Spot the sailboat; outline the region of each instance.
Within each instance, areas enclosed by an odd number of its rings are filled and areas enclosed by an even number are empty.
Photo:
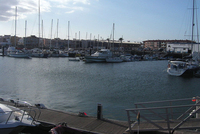
[[[44,51],[43,50],[43,41],[42,43],[42,49],[36,48],[32,49],[31,57],[32,55],[32,57],[43,58],[47,58],[48,57],[48,53]],[[40,0],[38,2],[38,19],[39,25],[38,30],[39,34],[38,45],[39,48],[40,40]],[[43,20],[42,22],[42,28],[43,26]]]
[[[196,61],[180,60],[182,61],[174,60],[168,61],[168,65],[167,72],[169,75],[176,76],[194,76],[200,68],[199,64],[196,58]],[[192,26],[192,40],[193,42],[193,37],[194,33],[193,35],[194,27],[194,0],[193,1],[193,11]],[[193,44],[191,44],[191,48],[193,49]]]
[[[20,58],[30,58],[29,54],[24,52],[25,51],[19,50],[17,50],[16,47],[16,34],[17,20],[17,8],[16,6],[15,17],[15,47],[12,46],[8,47],[7,52],[7,56],[11,57]]]
[[[123,62],[123,58],[122,60],[121,57],[117,57],[113,55],[112,57],[107,57],[106,60],[107,63],[118,63]],[[114,26],[115,26],[113,22],[113,50],[114,48]]]

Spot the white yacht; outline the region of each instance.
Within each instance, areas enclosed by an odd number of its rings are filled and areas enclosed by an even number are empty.
[[[89,56],[85,56],[85,62],[106,62],[106,58],[112,57],[112,52],[108,49],[102,49],[99,51],[97,51],[93,54]]]
[[[196,64],[191,63],[193,62],[180,61],[176,60],[172,61],[174,60],[168,62],[167,74],[168,73],[169,75],[176,76],[192,76],[199,70],[199,66]]]

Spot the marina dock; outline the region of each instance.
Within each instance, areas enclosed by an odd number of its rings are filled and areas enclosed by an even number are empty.
[[[38,121],[56,125],[60,123],[67,123],[67,126],[74,129],[81,130],[87,133],[92,133],[97,134],[95,133],[102,134],[121,134],[125,133],[125,132],[128,127],[128,122],[126,121],[121,121],[106,119],[97,119],[96,117],[88,116],[79,116],[79,113],[76,114],[72,113],[68,113],[66,112],[49,109],[37,109],[35,110],[38,116]],[[15,106],[15,104],[11,102],[3,101],[1,101],[1,103],[9,105]],[[23,109],[27,109],[28,112],[28,107],[19,106],[19,108]],[[29,113],[34,116],[35,113]]]
[[[193,134],[200,133],[199,128],[200,130],[200,118],[194,118],[194,116],[198,117],[198,114],[200,110],[198,102],[194,105],[184,105],[156,107],[146,108],[145,107],[141,108],[137,107],[140,105],[156,103],[165,103],[181,101],[186,101],[190,100],[189,98],[187,99],[172,100],[152,102],[138,103],[135,104],[137,108],[133,109],[126,109],[128,117],[128,121],[121,121],[101,118],[103,117],[98,114],[101,109],[98,104],[97,111],[97,117],[88,116],[83,113],[77,113],[77,114],[50,109],[44,108],[42,104],[37,104],[34,106],[28,106],[18,103],[14,101],[1,101],[2,105],[3,104],[14,106],[27,111],[35,120],[44,123],[57,126],[59,124],[64,124],[71,129],[81,131],[81,134],[126,134],[143,133],[172,134]],[[179,108],[179,107],[183,108],[184,107],[192,107],[186,112],[181,114],[181,116],[177,118],[171,117],[176,114],[171,108]],[[146,114],[142,112],[146,110],[151,112],[155,115],[162,118],[162,120],[155,120],[155,117],[152,121]],[[168,113],[164,113],[160,114],[155,110],[163,110],[162,109]],[[192,97],[196,101],[200,97]],[[29,112],[30,109],[35,112]],[[173,111],[173,114],[172,116],[171,112]],[[149,116],[153,118],[153,115]],[[133,119],[129,118],[134,117]],[[139,121],[140,119],[141,117],[141,121]],[[133,116],[135,115],[138,117]]]

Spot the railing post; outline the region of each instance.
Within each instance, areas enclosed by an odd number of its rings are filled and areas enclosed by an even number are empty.
[[[9,116],[6,122],[6,125],[9,120],[13,112],[14,111],[11,111]]]
[[[170,125],[169,117],[168,108],[166,108],[166,117],[167,125],[169,133],[170,134],[171,134]],[[171,108],[170,107],[170,109],[171,109]]]
[[[132,130],[131,129],[131,124],[129,112],[130,111],[126,110],[127,112],[128,121],[129,129],[130,134]]]
[[[200,97],[198,95],[196,98],[196,104],[198,105],[200,102]],[[196,114],[196,118],[200,118],[198,111]],[[196,106],[196,109],[197,111],[200,107],[200,106]]]

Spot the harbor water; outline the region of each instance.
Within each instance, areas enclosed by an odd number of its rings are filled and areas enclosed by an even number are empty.
[[[134,108],[134,103],[139,102],[153,101],[174,99],[189,98],[200,95],[200,79],[195,77],[191,78],[186,78],[169,76],[166,71],[167,67],[167,60],[159,61],[141,61],[117,63],[86,63],[82,61],[79,62],[75,61],[71,61],[67,58],[38,58],[24,59],[5,57],[0,57],[0,98],[9,99],[18,99],[32,103],[30,104],[43,103],[48,108],[74,113],[85,112],[90,116],[97,116],[97,104],[103,104],[103,117],[107,118],[127,121],[127,117],[125,109],[129,109]]]

